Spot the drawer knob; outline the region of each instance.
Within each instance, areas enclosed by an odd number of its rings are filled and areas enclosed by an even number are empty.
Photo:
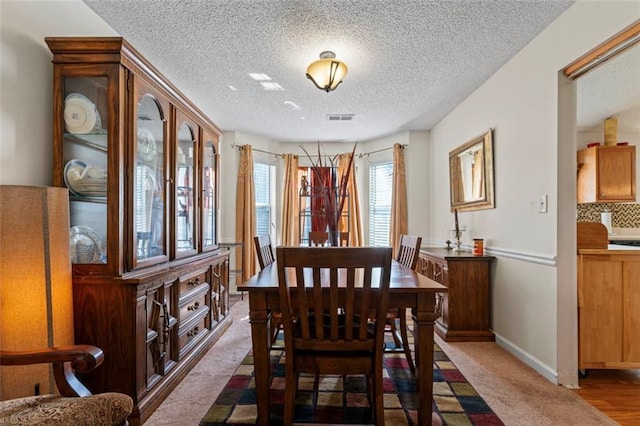
[[[187,336],[190,337],[192,337],[198,334],[200,330],[200,328],[198,325],[191,330],[188,333],[187,331]]]
[[[200,282],[199,277],[196,277],[195,280],[192,280],[188,281],[188,286],[192,286],[194,287],[200,285]]]
[[[199,309],[200,306],[199,301],[196,301],[193,305],[189,305],[187,308],[188,311],[194,311],[198,309]]]

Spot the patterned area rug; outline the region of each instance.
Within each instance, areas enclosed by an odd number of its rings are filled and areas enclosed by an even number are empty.
[[[345,380],[340,376],[328,376],[320,378],[318,401],[315,410],[312,404],[313,376],[301,376],[299,383],[299,391],[296,406],[295,423],[347,424],[371,424],[373,419],[366,395],[366,382],[363,376],[347,376]],[[498,418],[437,344],[434,347],[434,386],[433,425],[471,425],[486,426],[503,425],[502,421]],[[257,417],[255,386],[253,374],[253,359],[251,351],[243,361],[200,423],[200,426],[255,425]],[[416,384],[403,353],[399,351],[385,354],[384,389],[385,425],[417,425],[417,405]],[[272,372],[271,395],[271,425],[281,425],[283,416],[284,386],[284,351],[271,351]],[[393,342],[388,342],[389,347],[393,347]]]

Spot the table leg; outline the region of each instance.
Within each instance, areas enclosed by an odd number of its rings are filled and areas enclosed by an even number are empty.
[[[268,314],[266,293],[262,292],[251,292],[249,295],[249,316],[250,320],[253,351],[256,393],[259,425],[269,426],[270,416],[269,396],[270,364],[269,352],[270,334],[268,324]]]
[[[418,405],[418,425],[432,425],[433,385],[433,363],[434,343],[435,297],[433,292],[428,294],[419,294],[417,297],[417,303],[416,312],[413,317],[414,323],[414,339],[416,363],[416,373],[417,389],[419,398]]]

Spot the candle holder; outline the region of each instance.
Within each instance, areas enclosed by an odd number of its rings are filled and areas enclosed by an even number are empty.
[[[462,239],[463,233],[467,230],[465,225],[464,226],[457,229],[451,229],[448,231],[452,234],[451,242],[453,246],[453,248],[452,246],[453,251],[463,251],[462,246],[461,248],[462,243]]]
[[[462,229],[454,229],[453,232],[455,240],[455,246],[453,250],[456,251],[461,251],[461,243],[462,233],[465,231]]]

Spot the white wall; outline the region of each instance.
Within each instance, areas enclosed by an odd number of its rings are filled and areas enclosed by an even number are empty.
[[[492,291],[492,326],[498,342],[554,382],[558,374],[562,383],[569,385],[577,383],[577,355],[575,284],[575,274],[559,281],[556,266],[575,264],[575,245],[563,245],[564,239],[575,241],[575,214],[558,215],[558,196],[575,201],[575,172],[566,174],[566,170],[575,170],[575,139],[561,142],[558,136],[559,125],[558,71],[595,46],[630,24],[640,16],[640,4],[636,2],[604,2],[578,1],[435,127],[431,133],[432,170],[431,179],[446,181],[448,151],[490,128],[494,128],[494,153],[496,209],[460,214],[460,224],[468,226],[473,234],[484,237],[488,252],[497,255]],[[448,197],[448,186],[434,185],[429,210],[433,217],[433,226],[430,230],[434,236],[452,220],[447,206],[440,203]],[[535,199],[541,195],[548,195],[550,209],[547,214],[535,213]],[[571,164],[558,164],[558,156],[566,157],[562,150],[570,152]],[[568,188],[560,194],[557,188]]]
[[[50,185],[52,181],[52,56],[43,39],[47,36],[111,36],[118,35],[108,25],[80,0],[64,1],[28,1],[0,0],[0,34],[1,40],[0,53],[2,74],[0,84],[0,184],[37,185]]]

